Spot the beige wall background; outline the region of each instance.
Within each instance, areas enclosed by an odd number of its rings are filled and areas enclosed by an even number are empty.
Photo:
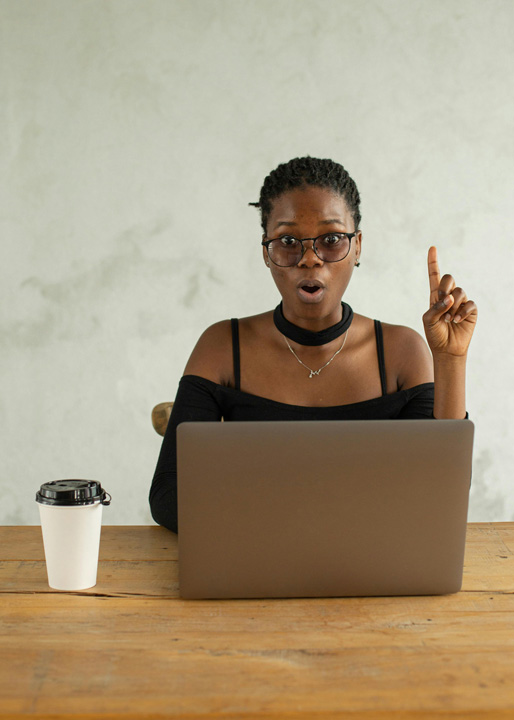
[[[104,520],[111,524],[151,523],[146,497],[161,443],[149,424],[152,405],[173,397],[186,360],[202,329],[220,319],[265,311],[275,306],[279,298],[261,260],[259,215],[246,204],[257,199],[264,176],[279,163],[303,154],[333,158],[347,166],[363,196],[363,256],[347,298],[357,312],[422,330],[421,316],[427,306],[426,251],[437,243],[443,272],[451,272],[479,306],[479,324],[470,350],[468,408],[477,428],[470,520],[514,520],[512,337],[514,100],[514,3],[507,0],[136,0],[0,0],[1,303],[0,322],[2,384],[0,422],[2,453],[0,524],[38,523],[34,494],[41,482],[66,477],[98,478],[114,498]]]

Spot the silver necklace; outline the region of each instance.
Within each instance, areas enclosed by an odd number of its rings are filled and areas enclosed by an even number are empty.
[[[343,349],[347,339],[349,332],[349,327],[345,334],[343,342],[341,346],[327,362],[321,367],[317,370],[313,370],[302,361],[297,355],[289,343],[286,337],[283,336],[287,346],[291,352],[298,362],[310,372],[309,379],[310,379],[314,376],[319,376],[320,372],[330,364],[335,358]]]

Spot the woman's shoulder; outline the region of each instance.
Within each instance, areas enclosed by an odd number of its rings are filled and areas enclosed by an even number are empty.
[[[386,367],[397,379],[398,388],[405,388],[431,381],[433,380],[433,372],[432,357],[425,339],[416,331],[410,327],[381,322]]]
[[[406,350],[413,351],[419,350],[429,352],[428,347],[423,337],[415,330],[406,326],[380,322],[384,339],[384,345],[387,343],[389,350],[393,350],[399,353]]]
[[[215,323],[206,328],[198,340],[184,370],[184,375],[196,375],[212,381],[222,385],[231,385],[233,380],[233,347],[232,322],[229,318]],[[259,336],[269,320],[270,312],[237,319],[237,328],[246,334]]]
[[[420,334],[411,328],[406,326],[391,324],[379,320],[379,326],[381,327],[384,343],[395,348],[411,349],[415,347],[428,347]],[[369,317],[355,313],[351,328],[355,328],[356,334],[365,341],[375,341],[376,333],[375,325],[377,321]]]
[[[379,322],[382,331],[383,357],[389,393],[399,389],[405,389],[433,380],[432,358],[425,340],[418,332],[409,327],[383,322]],[[375,321],[371,318],[356,314],[354,318],[355,330],[354,338],[356,351],[364,351],[377,358],[379,340],[376,335]]]
[[[230,320],[224,320],[215,323],[205,329],[199,338],[191,354],[184,370],[184,375],[196,375],[220,384],[226,384],[227,373],[231,367],[232,347],[232,333]]]

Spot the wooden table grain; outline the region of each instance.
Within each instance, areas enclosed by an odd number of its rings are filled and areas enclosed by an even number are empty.
[[[273,720],[352,718],[360,720],[487,718],[514,718],[514,522],[468,525],[463,591],[454,595],[430,597],[189,601],[178,598],[176,536],[161,527],[103,527],[98,582],[94,589],[77,592],[58,592],[48,588],[40,527],[0,527],[0,718],[159,718]]]

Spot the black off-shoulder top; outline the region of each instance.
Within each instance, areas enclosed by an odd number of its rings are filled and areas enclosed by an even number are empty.
[[[307,420],[426,419],[433,418],[434,383],[425,383],[386,395],[385,367],[381,327],[379,322],[375,321],[378,362],[383,395],[365,401],[336,406],[320,407],[298,406],[279,402],[242,391],[240,387],[239,345],[237,327],[237,321],[232,321],[233,337],[235,387],[227,387],[195,375],[185,375],[180,381],[178,390],[159,456],[150,491],[150,506],[154,521],[178,533],[177,508],[176,429],[182,421],[234,421]]]

